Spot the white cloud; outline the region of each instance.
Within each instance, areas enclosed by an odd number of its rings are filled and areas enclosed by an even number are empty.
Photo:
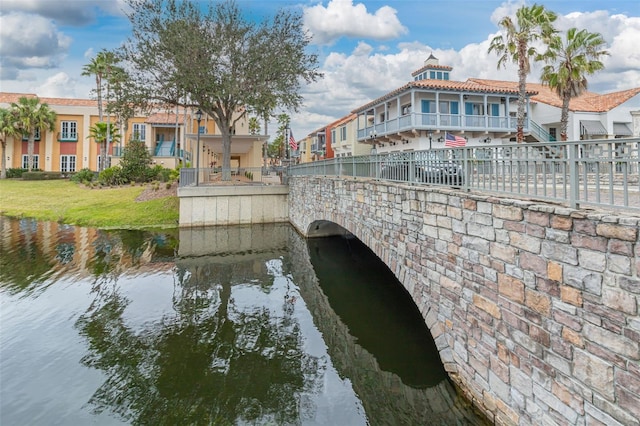
[[[43,97],[69,97],[69,94],[75,92],[76,85],[77,81],[64,72],[60,72],[48,78],[43,84],[35,88],[34,92]]]
[[[20,69],[35,68],[56,68],[64,58],[71,43],[71,39],[57,30],[56,26],[48,19],[36,15],[18,12],[15,12],[0,16],[0,55],[2,59],[3,77],[8,76],[16,77]],[[30,29],[25,32],[25,28]]]
[[[87,25],[95,21],[97,12],[100,8],[109,14],[115,15],[122,14],[122,10],[124,5],[124,0],[93,0],[71,1],[33,0],[2,0],[2,7],[3,13],[10,12],[24,12],[37,15],[54,20],[60,25],[83,26]]]
[[[373,14],[368,12],[365,5],[361,3],[354,4],[352,0],[331,0],[326,7],[321,4],[304,9],[304,22],[313,35],[314,43],[330,45],[341,37],[348,37],[365,38],[377,40],[386,40],[395,38],[408,32],[407,28],[402,25],[397,17],[397,11],[388,5],[380,8]]]

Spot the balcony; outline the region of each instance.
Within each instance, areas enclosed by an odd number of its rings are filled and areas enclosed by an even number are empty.
[[[389,134],[394,134],[405,131],[418,130],[472,131],[495,132],[516,132],[517,121],[515,117],[503,116],[475,115],[453,114],[423,113],[412,113],[402,116],[393,118],[381,123],[368,123],[366,128],[357,129],[357,139],[361,141],[367,139],[374,134],[378,137],[383,137]],[[524,132],[528,134],[530,124],[527,118],[524,125]]]

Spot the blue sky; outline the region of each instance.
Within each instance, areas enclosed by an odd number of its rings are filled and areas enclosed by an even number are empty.
[[[517,77],[513,65],[497,71],[495,55],[487,53],[488,43],[498,32],[497,20],[514,13],[523,1],[475,0],[434,1],[430,0],[238,0],[240,7],[256,19],[273,14],[281,7],[293,8],[303,14],[305,24],[314,37],[313,50],[320,54],[320,64],[325,76],[319,83],[304,87],[305,105],[298,114],[292,113],[292,128],[297,139],[344,116],[357,107],[409,81],[411,72],[418,68],[431,53],[440,59],[440,64],[453,66],[452,79],[461,81],[474,77],[516,81]],[[118,47],[130,33],[130,26],[123,12],[124,0],[0,0],[0,90],[7,92],[34,93],[40,96],[90,98],[94,80],[80,75],[82,67],[97,51]],[[590,90],[602,93],[640,87],[640,5],[638,0],[548,0],[537,2],[560,15],[556,25],[561,31],[574,26],[601,33],[607,42],[610,56],[605,59],[606,69],[589,79]],[[539,68],[534,67],[528,81],[538,81]]]

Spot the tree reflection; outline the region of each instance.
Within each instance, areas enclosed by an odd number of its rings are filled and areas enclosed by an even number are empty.
[[[167,315],[159,322],[137,331],[123,319],[130,301],[122,295],[116,282],[103,278],[94,289],[96,297],[90,308],[75,324],[88,342],[89,352],[82,360],[83,365],[101,370],[108,377],[89,401],[95,412],[108,411],[133,424],[234,424],[238,422],[258,423],[299,424],[300,415],[299,393],[315,390],[322,370],[321,361],[303,352],[301,330],[288,301],[284,299],[281,312],[243,300],[242,291],[247,289],[265,294],[272,290],[261,283],[243,281],[238,275],[240,270],[255,270],[255,259],[250,259],[243,265],[236,262],[225,264],[207,263],[206,259],[178,266],[174,274],[175,286],[172,316]],[[265,276],[269,282],[274,278]]]

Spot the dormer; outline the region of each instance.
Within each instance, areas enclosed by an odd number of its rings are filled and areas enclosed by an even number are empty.
[[[423,67],[413,72],[412,75],[414,81],[425,80],[449,80],[449,74],[453,67],[447,66],[443,66],[439,65],[439,60],[431,54],[425,61]]]

